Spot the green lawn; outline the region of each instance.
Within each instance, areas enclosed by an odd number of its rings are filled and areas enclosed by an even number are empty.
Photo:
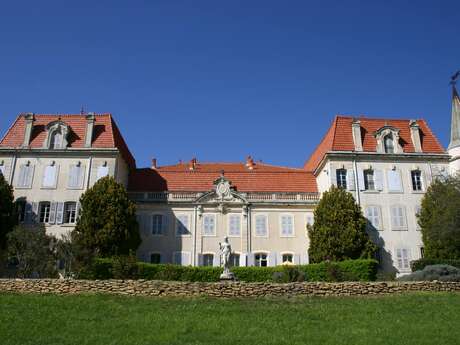
[[[460,294],[420,293],[379,297],[313,298],[232,299],[228,300],[203,298],[189,299],[144,298],[101,295],[82,295],[76,296],[0,294],[0,344],[40,345],[91,344],[99,345],[110,344],[233,344],[253,345],[266,344],[418,344],[460,344]]]

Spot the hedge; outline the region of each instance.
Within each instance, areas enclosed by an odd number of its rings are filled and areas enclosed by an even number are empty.
[[[201,267],[183,266],[167,264],[153,264],[140,262],[136,263],[137,266],[136,275],[123,277],[118,276],[114,276],[114,260],[105,258],[103,259],[96,259],[91,268],[80,275],[80,278],[89,279],[113,279],[111,278],[181,281],[204,282],[214,282],[219,281],[219,277],[222,272],[222,268],[218,267]],[[297,269],[304,276],[306,281],[326,281],[330,282],[339,281],[372,281],[376,279],[378,261],[364,259],[366,260],[350,260],[339,262],[324,262],[316,264],[293,266],[288,266],[292,269]],[[232,270],[238,280],[248,282],[257,282],[274,281],[276,272],[282,273],[286,271],[286,266],[277,266],[275,267],[233,267]]]
[[[423,270],[426,266],[436,265],[440,265],[441,264],[453,266],[459,268],[460,268],[460,260],[458,259],[432,259],[424,258],[417,260],[413,261],[410,263],[412,272]]]

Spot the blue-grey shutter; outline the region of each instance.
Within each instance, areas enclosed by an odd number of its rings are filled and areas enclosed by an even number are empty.
[[[203,256],[200,252],[197,256],[198,258],[197,262],[198,260],[198,266],[203,266],[204,262],[203,264]]]
[[[359,190],[365,190],[364,175],[364,173],[362,169],[358,170],[358,182]]]
[[[276,266],[277,264],[277,253],[275,252],[271,252],[268,257],[268,266]]]
[[[56,223],[58,224],[62,224],[64,220],[63,218],[64,214],[64,202],[59,202],[57,203],[56,218]]]
[[[376,190],[381,191],[383,190],[383,171],[381,170],[375,170],[374,172],[375,182],[375,186]]]
[[[219,267],[221,263],[220,260],[220,255],[218,254],[213,254],[213,266],[215,267]]]
[[[355,182],[354,172],[352,169],[348,169],[347,172],[347,177],[346,175],[347,181],[347,189],[351,191],[356,189]]]
[[[32,208],[32,204],[28,202],[25,205],[25,223],[31,223],[33,219]]]
[[[56,219],[56,213],[57,203],[55,202],[51,202],[50,205],[49,223],[50,224],[54,224]]]
[[[168,235],[169,223],[169,216],[168,214],[164,214],[162,217],[162,234],[164,235]]]
[[[160,256],[160,263],[162,264],[166,264],[168,262],[166,258],[166,255],[163,253],[161,253]]]
[[[39,210],[39,203],[37,202],[32,202],[32,208],[31,221],[34,222],[38,222],[39,220],[38,214]]]
[[[294,264],[296,265],[300,265],[300,255],[298,254],[294,254],[293,261]]]
[[[255,260],[254,253],[248,253],[247,256],[247,266],[254,266],[255,264]]]

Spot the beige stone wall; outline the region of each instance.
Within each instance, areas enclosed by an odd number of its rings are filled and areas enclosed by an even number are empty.
[[[27,293],[45,293],[68,294],[91,293],[103,293],[120,295],[143,296],[187,297],[198,296],[223,297],[233,297],[298,296],[304,295],[309,296],[359,296],[393,294],[424,291],[437,292],[460,292],[460,282],[378,282],[310,283],[290,283],[286,284],[268,283],[202,283],[135,280],[97,280],[93,281],[85,280],[61,280],[43,279],[17,280],[0,279],[0,292]]]

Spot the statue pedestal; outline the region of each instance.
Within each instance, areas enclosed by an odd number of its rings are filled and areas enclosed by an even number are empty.
[[[234,281],[235,279],[235,277],[233,273],[231,272],[226,272],[224,271],[220,276],[220,281]]]

